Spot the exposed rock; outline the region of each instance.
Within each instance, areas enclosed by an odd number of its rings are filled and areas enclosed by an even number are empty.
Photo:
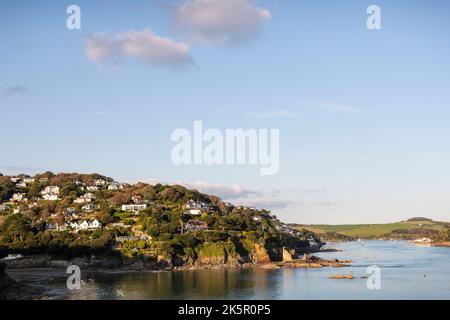
[[[258,244],[255,244],[255,252],[253,256],[253,262],[256,263],[270,263],[271,261],[271,260],[267,251],[264,247]]]
[[[292,261],[293,259],[292,254],[285,248],[283,248],[282,259],[283,263],[284,262]]]

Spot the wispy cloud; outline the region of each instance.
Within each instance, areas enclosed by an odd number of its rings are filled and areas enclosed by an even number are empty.
[[[333,102],[327,101],[329,102],[322,102],[317,104],[317,107],[323,110],[340,113],[365,113],[370,112],[369,110],[362,108],[350,105]]]
[[[242,197],[261,195],[261,193],[257,191],[248,189],[243,187],[239,185],[229,185],[229,186],[217,184],[212,184],[207,182],[201,181],[189,182],[164,180],[164,179],[151,178],[142,181],[151,184],[155,184],[159,183],[164,184],[175,184],[184,186],[188,188],[197,190],[203,193],[219,196],[220,198],[228,200],[235,199]]]
[[[297,199],[301,196],[292,190],[287,190],[274,189],[270,191],[263,191],[246,188],[240,185],[229,185],[213,184],[202,181],[191,182],[175,181],[170,181],[162,179],[152,178],[143,180],[143,182],[155,185],[156,183],[175,185],[181,185],[190,189],[194,189],[206,194],[214,195],[220,197],[223,201],[227,201],[237,205],[241,205],[253,207],[258,209],[279,210],[290,208],[313,207],[329,207],[340,204],[340,202],[319,199],[314,201],[301,201]],[[326,192],[324,190],[312,189],[304,189],[299,192],[304,194],[313,193],[321,194]]]
[[[249,112],[243,115],[246,117],[253,118],[279,119],[287,119],[296,118],[300,116],[298,113],[293,112],[286,110],[276,110],[272,111],[254,112]]]
[[[116,34],[109,34],[97,33],[90,36],[87,40],[85,46],[87,57],[91,60],[96,62],[117,64],[129,61],[157,66],[180,66],[190,64],[194,61],[190,55],[190,50],[189,45],[156,35],[154,32],[147,28],[141,31],[132,30]]]
[[[236,44],[250,39],[261,30],[263,23],[271,19],[271,13],[267,9],[255,6],[252,0],[189,0],[176,7],[173,21],[173,25],[176,31],[185,35],[187,41],[193,42],[210,46]]]
[[[15,95],[19,95],[21,96],[26,94],[27,92],[27,87],[23,85],[13,85],[5,88],[4,87],[3,93],[6,95],[11,95],[9,96]]]

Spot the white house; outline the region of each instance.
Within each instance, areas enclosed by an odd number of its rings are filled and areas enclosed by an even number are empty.
[[[17,202],[25,201],[25,202],[29,199],[27,199],[25,194],[23,193],[14,193],[12,197],[11,196],[11,201],[19,201]]]
[[[74,200],[75,203],[87,203],[93,201],[91,200],[95,200],[95,198],[94,194],[90,193],[87,193]]]
[[[58,199],[59,191],[59,187],[57,186],[48,186],[41,192],[43,200],[52,201],[57,201]]]
[[[143,202],[143,197],[139,195],[136,195],[132,196],[131,200],[136,204],[142,204]]]
[[[16,183],[21,180],[20,179],[19,177],[10,177],[10,181],[14,183]]]
[[[110,225],[114,228],[124,228],[125,226],[125,224],[123,223],[113,223]]]
[[[76,231],[83,230],[92,230],[102,228],[102,223],[97,220],[95,220],[91,222],[85,220],[80,223],[74,222],[70,223],[70,227]]]
[[[59,195],[59,190],[60,190],[58,186],[48,186],[40,193],[43,194],[54,194]]]
[[[190,199],[185,206],[186,209],[202,209],[206,210],[208,209],[208,205],[207,204],[203,202],[197,201]]]
[[[109,183],[105,180],[101,179],[97,179],[95,180],[94,181],[94,185],[97,186],[103,186],[108,184]]]
[[[26,188],[27,186],[27,184],[23,181],[16,183],[16,188]]]
[[[97,186],[87,186],[86,189],[88,191],[98,191],[99,190]]]
[[[51,231],[63,231],[65,230],[70,226],[66,223],[60,225],[56,223],[55,224],[51,223],[47,223],[49,224],[46,224],[46,230]]]
[[[83,222],[78,225],[78,229],[81,230],[88,230],[89,226],[89,224],[85,219]]]
[[[45,200],[50,201],[57,201],[59,199],[57,194],[45,194],[41,197]]]
[[[88,228],[91,229],[97,229],[102,228],[102,223],[95,219],[94,221],[90,223]]]
[[[83,210],[88,212],[92,212],[95,208],[95,205],[91,203],[87,203],[89,204],[83,206],[82,209]]]
[[[20,213],[20,208],[14,208],[13,210],[13,214],[17,214]]]
[[[139,212],[147,208],[147,204],[125,204],[127,205],[122,205],[121,209],[124,211]]]
[[[32,183],[36,180],[33,178],[25,178],[24,177],[23,182],[27,184]]]
[[[123,189],[123,186],[119,183],[114,181],[112,182],[108,185],[108,190],[116,190]]]
[[[185,230],[188,231],[196,231],[207,230],[208,228],[208,226],[206,222],[195,220],[191,220],[187,222],[186,222],[184,226]]]
[[[0,211],[4,211],[8,209],[8,205],[4,204],[0,204]]]
[[[188,209],[190,210],[186,210],[185,209],[184,214],[189,215],[200,215],[202,214],[202,210],[200,209]]]

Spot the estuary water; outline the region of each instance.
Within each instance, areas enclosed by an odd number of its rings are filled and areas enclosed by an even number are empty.
[[[49,295],[57,299],[235,299],[411,299],[450,299],[450,248],[417,246],[404,241],[369,241],[365,242],[347,242],[330,244],[329,247],[341,249],[343,252],[322,252],[315,255],[325,258],[352,259],[352,267],[309,269],[285,269],[267,270],[251,268],[242,270],[236,269],[133,273],[114,273],[96,272],[82,273],[82,288],[78,290],[68,290],[66,286],[67,273],[55,274],[55,270],[17,270],[9,272],[12,277],[19,281],[44,287],[48,290]],[[367,273],[368,267],[374,265],[380,267],[380,289],[369,289],[367,285],[368,278],[371,274]],[[330,279],[331,275],[353,273],[354,279]]]

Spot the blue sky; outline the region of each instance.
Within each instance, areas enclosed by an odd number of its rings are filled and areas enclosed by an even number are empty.
[[[180,8],[193,4],[188,0],[158,1],[0,1],[0,115],[0,172],[9,173],[46,171],[63,172],[97,172],[125,181],[154,181],[181,182],[211,193],[217,193],[232,201],[270,207],[281,218],[290,222],[319,223],[351,223],[396,221],[418,215],[450,221],[450,151],[448,147],[450,108],[450,3],[446,1],[320,1],[232,0],[237,4],[220,26],[192,25],[192,17],[178,16]],[[202,120],[206,128],[280,128],[280,172],[273,176],[261,176],[257,166],[175,166],[171,161],[171,132],[178,128],[192,129],[194,120]],[[89,54],[89,48],[99,50],[99,40],[113,41],[118,36],[130,36],[130,30],[157,40],[164,37],[168,42],[168,48],[180,56],[159,62],[122,57],[113,61]],[[366,26],[366,9],[371,3],[381,7],[382,30],[369,31]],[[67,30],[66,25],[66,7],[75,3],[81,7],[81,30]],[[241,25],[234,21],[241,7],[252,11]],[[222,36],[228,36],[234,41],[224,41]]]

